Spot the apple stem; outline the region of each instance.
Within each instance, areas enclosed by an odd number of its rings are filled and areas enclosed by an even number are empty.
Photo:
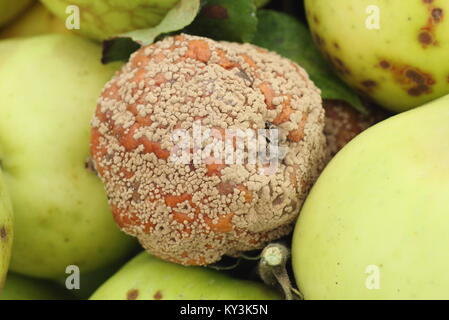
[[[259,275],[266,284],[273,287],[279,286],[283,292],[286,300],[295,300],[302,299],[302,295],[297,289],[293,288],[287,271],[287,263],[290,256],[289,249],[284,245],[280,243],[271,243],[264,248],[262,252],[259,264]]]
[[[237,259],[235,263],[231,265],[227,266],[222,266],[218,264],[213,264],[207,265],[207,267],[216,270],[221,271],[232,270],[238,267],[240,263],[241,260],[239,259]]]
[[[240,253],[239,257],[245,260],[252,261],[259,260],[261,259],[261,255],[260,254],[255,256],[245,255],[247,254],[241,253]]]

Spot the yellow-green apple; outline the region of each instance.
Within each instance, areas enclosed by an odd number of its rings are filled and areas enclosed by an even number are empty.
[[[71,292],[49,281],[39,279],[35,279],[13,273],[9,273],[7,277],[4,289],[0,294],[0,300],[61,300],[74,299]]]
[[[167,12],[177,4],[179,0],[136,0],[132,1],[126,0],[73,0],[69,1],[61,0],[41,0],[44,5],[57,16],[64,21],[68,19],[72,22],[72,15],[76,20],[76,12],[67,6],[75,6],[79,9],[80,27],[78,31],[83,35],[98,40],[103,40],[119,34],[139,29],[149,28],[157,25],[163,19]]]
[[[170,300],[210,300],[243,299],[248,300],[281,299],[279,294],[260,283],[232,278],[218,271],[200,267],[188,267],[160,260],[144,252],[139,254],[108,280],[92,295],[91,300],[159,300],[163,299]]]
[[[55,16],[40,3],[38,1],[29,8],[16,20],[0,31],[0,38],[26,37],[50,33],[70,33],[63,22]]]
[[[319,178],[308,197],[300,214],[294,233],[292,255],[296,280],[306,299],[449,299],[449,253],[447,249],[449,238],[449,95],[424,106],[401,114],[386,120],[368,129],[353,140],[335,156]]]
[[[9,196],[5,185],[3,181],[3,177],[1,169],[1,161],[0,163],[0,292],[1,292],[6,274],[7,273],[10,260],[12,246],[13,232],[13,223],[12,208]],[[1,149],[0,154],[1,156]]]
[[[406,5],[401,1],[377,0],[305,0],[308,20],[315,42],[344,81],[354,88],[366,94],[388,109],[399,112],[413,108],[449,93],[449,8],[449,1],[441,0],[409,0]]]
[[[34,1],[32,0],[0,0],[0,27],[1,27],[8,23],[24,10],[27,7]]]
[[[100,62],[101,46],[73,35],[59,35],[55,34],[14,40],[4,40],[0,42],[0,56],[2,63],[0,69],[0,150],[6,185],[9,189],[15,214],[15,235],[11,266],[13,271],[31,276],[53,278],[64,276],[67,265],[77,265],[82,273],[92,271],[110,264],[127,255],[134,245],[133,241],[124,235],[115,227],[102,184],[89,164],[89,129],[97,98],[102,88],[118,67],[114,65],[103,66]]]

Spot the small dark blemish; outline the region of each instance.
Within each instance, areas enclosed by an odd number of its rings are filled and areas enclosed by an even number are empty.
[[[433,3],[433,0],[423,0],[424,3],[429,4]]]
[[[334,58],[335,62],[339,65],[337,66],[343,67],[345,66],[343,62],[340,58],[336,57]]]
[[[368,88],[372,88],[377,86],[377,82],[373,80],[366,80],[362,82],[362,84],[363,86]]]
[[[414,96],[419,96],[424,93],[428,92],[429,88],[428,86],[424,85],[420,85],[420,86],[412,88],[411,88],[407,91],[409,95]]]
[[[7,231],[5,226],[1,226],[0,229],[0,240],[6,242],[7,240]]]
[[[314,14],[313,19],[316,24],[319,24],[320,22],[317,16],[315,15]]]
[[[405,73],[405,76],[410,79],[414,82],[418,84],[423,84],[425,83],[425,79],[421,74],[416,71],[411,69],[407,69]]]
[[[420,42],[425,45],[429,45],[432,44],[433,40],[433,39],[432,35],[428,32],[427,31],[423,31],[419,34],[418,38],[419,42]]]
[[[158,291],[154,294],[153,298],[156,300],[161,300],[163,297],[162,293],[160,292],[162,291]]]
[[[390,67],[390,63],[388,61],[384,60],[383,60],[381,61],[380,61],[379,65],[384,69],[389,69]]]
[[[227,9],[222,6],[217,4],[212,4],[214,5],[209,5],[205,6],[202,10],[202,15],[206,16],[207,18],[221,20],[226,19],[229,17]]]
[[[334,44],[333,44],[336,49],[340,49],[340,47],[338,43],[334,42]]]
[[[136,300],[139,294],[139,291],[136,289],[132,289],[128,291],[127,296],[127,300]]]
[[[321,47],[325,45],[325,41],[319,34],[315,33],[314,32],[313,37],[316,43],[319,47]]]
[[[434,8],[431,13],[431,14],[433,18],[436,22],[440,22],[443,16],[443,9],[439,8]]]
[[[329,56],[329,58],[332,64],[338,73],[344,75],[350,75],[351,73],[351,72],[347,67],[343,61],[341,59],[337,57],[333,57],[333,58]]]

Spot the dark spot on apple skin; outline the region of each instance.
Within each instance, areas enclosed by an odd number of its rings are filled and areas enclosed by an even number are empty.
[[[334,57],[334,59],[338,66],[343,67],[344,67],[344,63],[343,62],[340,58],[336,57]]]
[[[424,49],[431,45],[436,46],[439,44],[436,38],[436,29],[439,23],[443,20],[444,16],[444,10],[441,8],[435,6],[433,1],[423,1],[427,7],[427,10],[429,14],[426,24],[422,27],[421,27],[417,37],[419,41]]]
[[[437,23],[440,22],[443,17],[444,13],[443,9],[439,8],[434,8],[431,13],[432,17]]]
[[[419,33],[418,38],[419,42],[422,44],[426,46],[432,44],[433,42],[433,38],[432,34],[431,34],[427,31],[423,31]]]
[[[423,3],[428,4],[434,3],[433,2],[433,0],[423,0]]]
[[[315,15],[314,14],[313,19],[316,24],[319,24],[320,22],[317,16]]]
[[[418,72],[412,69],[407,69],[405,72],[405,76],[410,79],[414,82],[421,85],[425,83],[425,78]]]
[[[314,40],[318,47],[322,47],[325,46],[325,40],[317,33],[313,33],[313,35],[312,35]]]
[[[390,67],[390,63],[388,61],[384,60],[383,60],[379,62],[380,67],[384,69],[389,69]]]
[[[217,4],[213,4],[211,5],[207,5],[202,9],[201,14],[206,17],[211,19],[222,20],[226,19],[229,17],[228,12],[228,10],[222,6]]]
[[[8,241],[7,240],[8,234],[5,226],[1,226],[0,229],[0,240],[4,242]]]
[[[340,45],[336,42],[333,43],[333,44],[336,49],[339,50],[340,49]]]
[[[160,290],[156,292],[153,297],[155,300],[161,300],[163,297],[162,293]]]
[[[330,61],[336,72],[342,75],[351,75],[351,71],[341,59],[337,57],[336,56],[332,57],[329,55],[327,55],[328,60]]]
[[[428,94],[432,92],[432,87],[436,82],[432,74],[424,71],[414,66],[388,62],[388,69],[386,63],[382,63],[387,60],[381,60],[379,64],[381,68],[387,70],[392,73],[395,82],[396,82],[406,91],[408,95],[416,97],[424,94]]]
[[[364,87],[369,88],[373,88],[377,86],[379,84],[376,81],[372,80],[366,80],[361,83]]]
[[[420,95],[428,92],[429,91],[429,87],[425,85],[419,85],[419,86],[412,88],[411,88],[407,91],[409,95],[414,96],[420,96]]]
[[[139,294],[139,291],[136,289],[132,289],[128,291],[127,296],[127,300],[136,300]]]

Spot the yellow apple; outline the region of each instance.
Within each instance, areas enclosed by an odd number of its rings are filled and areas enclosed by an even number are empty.
[[[34,1],[32,0],[0,0],[0,27],[1,27],[8,23],[12,20]]]
[[[1,292],[6,274],[7,273],[10,260],[12,246],[13,234],[13,223],[12,208],[7,190],[5,185],[3,181],[3,177],[1,169],[1,161],[0,163],[0,292]],[[1,156],[1,150],[0,153]]]
[[[36,2],[33,6],[26,10],[26,12],[0,32],[0,38],[26,37],[50,33],[70,33],[63,22],[49,11],[40,3]]]
[[[127,0],[73,0],[69,1],[61,0],[41,0],[44,5],[64,22],[71,14],[66,12],[69,5],[75,6],[79,7],[80,25],[79,33],[90,38],[98,40],[103,40],[119,34],[139,29],[154,27],[164,18],[167,12],[177,4],[179,0],[135,0],[131,1]]]
[[[0,98],[0,154],[6,185],[10,191],[15,219],[14,234],[14,247],[10,267],[13,271],[35,277],[58,278],[66,276],[66,266],[77,265],[82,273],[102,268],[128,255],[135,242],[120,232],[116,227],[111,215],[103,185],[89,165],[89,143],[90,123],[101,89],[117,69],[117,65],[104,66],[100,63],[101,46],[74,35],[52,35],[0,41]]]
[[[354,139],[333,159],[317,181],[305,203],[294,231],[292,254],[295,276],[299,286],[306,299],[449,299],[449,182],[449,95],[427,105],[401,114],[375,125]]]
[[[316,43],[342,79],[355,89],[364,93],[371,97],[381,105],[393,111],[400,112],[416,107],[449,93],[449,1],[441,0],[428,1],[420,0],[394,1],[388,0],[305,0],[308,21]]]

